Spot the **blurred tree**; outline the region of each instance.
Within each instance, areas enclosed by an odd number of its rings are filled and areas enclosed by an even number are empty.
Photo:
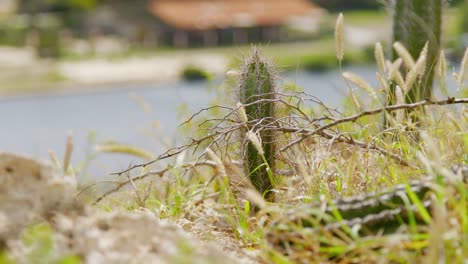
[[[360,9],[377,9],[380,7],[391,1],[387,0],[310,0],[310,1],[319,5],[331,11],[355,10]],[[463,3],[464,0],[447,0],[448,3],[453,6]]]
[[[64,26],[73,30],[76,30],[81,27],[86,18],[84,18],[86,12],[92,9],[96,8],[99,2],[98,0],[45,0],[48,7],[48,11],[57,12],[60,16]]]
[[[63,9],[88,10],[93,8],[97,6],[99,0],[20,0],[20,9],[25,12],[34,13],[54,10],[55,9]]]
[[[457,5],[462,3],[466,0],[450,0],[447,2],[451,5]]]
[[[378,9],[381,5],[381,1],[377,0],[314,0],[311,2],[313,2],[331,11],[353,10],[360,9]]]
[[[65,27],[73,30],[79,28],[86,19],[85,18],[87,11],[96,7],[99,0],[21,0],[20,5],[20,11],[29,14],[31,18],[29,31],[38,35],[38,40],[36,46],[39,55],[45,57],[56,57],[60,56],[62,47],[61,48],[60,37],[63,27]]]
[[[46,0],[47,3],[53,7],[58,8],[56,9],[69,10],[79,11],[88,10],[94,8],[98,4],[98,0]]]

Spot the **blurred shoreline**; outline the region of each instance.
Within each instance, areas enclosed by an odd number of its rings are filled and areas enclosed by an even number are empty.
[[[7,98],[38,95],[100,92],[109,90],[122,89],[137,85],[151,85],[176,82],[182,80],[181,73],[185,67],[194,66],[215,75],[220,75],[226,72],[229,61],[229,57],[220,53],[208,52],[186,52],[182,51],[168,54],[153,54],[145,56],[134,56],[122,58],[95,58],[79,60],[53,60],[37,59],[30,49],[22,48],[0,47],[0,81],[0,98]]]

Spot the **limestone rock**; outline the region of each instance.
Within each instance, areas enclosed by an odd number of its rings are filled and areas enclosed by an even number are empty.
[[[167,220],[161,220],[148,210],[133,212],[101,212],[91,211],[84,215],[77,216],[55,215],[53,222],[53,249],[62,256],[71,255],[80,256],[84,263],[96,264],[115,263],[195,263],[217,263],[221,260],[225,263],[240,263],[228,255],[216,244],[201,241],[195,236],[184,231],[180,226]],[[27,255],[23,245],[14,249],[24,251],[16,252],[16,260],[24,263]]]
[[[24,227],[47,217],[56,212],[67,210],[74,204],[74,198],[76,187],[76,182],[74,178],[70,176],[66,176],[59,172],[53,167],[43,162],[15,154],[4,152],[0,152],[0,241],[5,240],[18,235]]]

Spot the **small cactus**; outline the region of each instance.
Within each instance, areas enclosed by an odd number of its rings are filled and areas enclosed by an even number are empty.
[[[238,87],[239,100],[242,104],[244,108],[248,123],[241,131],[242,142],[242,154],[244,162],[244,168],[246,173],[257,190],[264,195],[267,200],[271,200],[272,198],[270,191],[272,187],[272,175],[275,165],[275,156],[276,148],[274,140],[274,133],[270,130],[260,130],[258,124],[267,124],[275,121],[275,75],[269,62],[261,53],[257,48],[254,48],[251,55],[245,59],[243,66],[241,67],[240,80]]]
[[[395,4],[393,31],[393,42],[399,42],[408,49],[409,53],[415,61],[428,42],[428,50],[421,84],[414,87],[408,87],[409,91],[406,96],[406,101],[410,103],[422,100],[431,97],[432,92],[433,70],[438,57],[440,47],[442,4],[442,0],[397,0]],[[398,57],[397,52],[394,52],[394,58]]]
[[[440,51],[440,47],[442,11],[442,0],[395,0],[393,6],[394,10],[393,19],[393,39],[394,45],[393,60],[397,60],[399,56],[403,59],[406,71],[402,72],[402,77],[407,79],[406,87],[399,86],[404,89],[404,102],[408,103],[412,103],[426,99],[432,96],[434,70]],[[396,90],[397,82],[391,81],[389,85],[389,93],[387,97],[387,105],[392,105],[396,104]],[[417,73],[419,82],[407,82],[415,76],[408,76],[411,71],[416,65],[416,60],[420,60],[419,71],[413,70],[413,73]],[[417,123],[419,119],[413,110],[409,110],[405,112],[405,117],[411,117],[412,121]],[[389,126],[389,121],[385,118],[384,125]],[[424,54],[424,56],[419,55]]]

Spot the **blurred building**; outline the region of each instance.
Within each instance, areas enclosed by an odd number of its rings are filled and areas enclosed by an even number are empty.
[[[149,7],[149,12],[156,17],[161,24],[157,33],[158,43],[179,47],[198,46],[213,46],[227,44],[237,44],[261,42],[273,42],[290,40],[304,35],[290,33],[294,31],[313,32],[319,30],[319,21],[325,11],[307,0],[174,0],[152,0]]]
[[[62,0],[0,0],[0,18],[2,13],[18,12],[0,21],[0,45],[25,46],[28,42],[34,46],[52,46],[78,54],[95,53],[116,53],[131,47],[151,48],[158,46],[193,47],[226,45],[250,43],[289,41],[308,39],[317,35],[318,30],[323,31],[325,27],[320,26],[326,11],[309,0],[108,0],[90,1],[94,5],[84,6],[81,0],[66,1]]]

